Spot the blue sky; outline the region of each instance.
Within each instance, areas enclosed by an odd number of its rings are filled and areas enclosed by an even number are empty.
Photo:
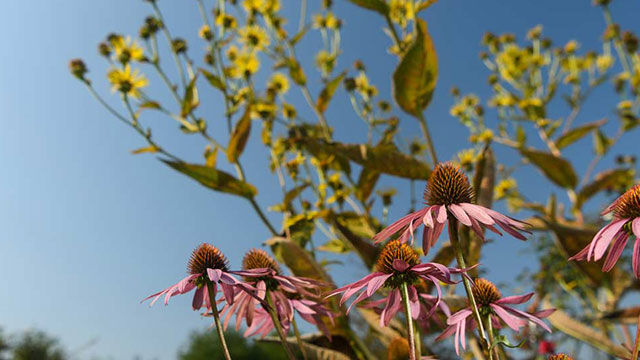
[[[134,34],[150,9],[143,1],[42,0],[38,1],[4,1],[0,6],[0,28],[5,48],[0,63],[0,246],[0,325],[10,333],[35,326],[57,335],[72,351],[92,342],[78,357],[100,356],[126,360],[138,354],[145,359],[172,359],[190,330],[209,326],[190,309],[190,297],[176,298],[169,307],[140,305],[138,300],[184,276],[186,259],[196,245],[205,240],[220,245],[236,268],[243,253],[269,237],[247,202],[209,191],[167,168],[151,156],[132,156],[128,151],[144,145],[139,137],[109,116],[68,73],[67,62],[72,57],[84,57],[99,90],[109,95],[104,79],[106,64],[96,55],[96,44],[112,31]],[[448,91],[453,84],[487,98],[486,70],[477,56],[484,31],[516,33],[521,39],[528,29],[541,23],[545,33],[559,45],[575,37],[585,49],[600,49],[598,41],[604,27],[601,11],[586,1],[481,1],[441,0],[425,14],[441,62],[439,83],[427,116],[441,158],[449,158],[465,144],[466,130],[447,113],[452,101]],[[397,61],[384,50],[391,43],[381,30],[383,19],[341,0],[333,10],[344,20],[343,43],[344,54],[337,68],[346,68],[357,58],[364,59],[373,82],[388,99],[390,92],[389,77]],[[517,255],[527,246],[508,237],[486,247],[489,274],[496,280],[507,282],[522,264],[535,265],[530,257]],[[200,58],[202,50],[196,36],[200,21],[194,1],[158,1],[174,34],[192,40],[192,57]],[[266,162],[255,131],[244,157],[249,179],[259,179],[264,187],[257,200],[264,206],[275,203],[276,178],[264,177]],[[176,152],[196,161],[204,144],[198,138],[180,135],[172,122],[158,118],[158,136]],[[347,134],[365,134],[365,129],[344,101],[333,104],[326,115],[342,140]],[[596,94],[596,98],[581,114],[577,123],[612,117],[615,102],[608,90]],[[638,1],[616,0],[612,6],[615,20],[637,32]],[[223,115],[222,104],[213,96],[202,109],[210,122]],[[581,157],[576,166],[582,170],[590,157],[590,141],[584,141],[568,154]],[[417,123],[402,115],[402,133],[409,138],[419,134]],[[315,34],[302,44],[299,53],[312,54],[321,40]],[[548,191],[531,187],[540,177],[524,175],[521,180],[534,196]],[[288,15],[299,12],[295,0],[283,0]],[[404,188],[398,199],[407,198],[406,183],[386,178],[387,183]],[[628,135],[619,150],[637,154]],[[362,268],[346,265],[353,278],[363,274]],[[318,78],[310,83],[314,94],[319,92]],[[402,215],[406,207],[397,207],[390,217]],[[160,88],[160,80],[150,77],[152,87]],[[513,159],[511,154],[500,151],[501,160]],[[300,104],[299,93],[291,100]],[[170,101],[166,94],[156,98]],[[566,110],[553,116],[566,116]],[[278,216],[269,215],[276,224]]]

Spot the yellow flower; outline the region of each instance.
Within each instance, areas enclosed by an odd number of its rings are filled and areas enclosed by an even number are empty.
[[[372,97],[377,95],[378,91],[375,86],[370,84],[368,78],[364,73],[360,73],[355,80],[356,88],[360,94],[364,97]]]
[[[403,27],[405,27],[408,21],[415,19],[415,12],[413,6],[413,1],[403,0],[391,0],[389,7],[389,15],[392,21],[398,24]]]
[[[199,31],[199,36],[203,39],[207,40],[211,40],[213,36],[213,35],[209,26],[205,24],[205,25],[202,26]]]
[[[244,0],[243,3],[243,7],[247,13],[255,12],[262,12],[264,8],[266,3],[265,0]]]
[[[321,28],[336,29],[341,26],[341,21],[337,18],[335,16],[332,12],[327,12],[326,15],[318,14],[314,15],[313,20],[313,28]]]
[[[235,29],[237,25],[236,19],[231,15],[226,14],[221,12],[217,15],[216,20],[216,25],[225,29]]]
[[[292,119],[296,117],[297,113],[296,108],[292,105],[287,103],[283,103],[282,105],[282,109],[283,117],[286,119]]]
[[[231,45],[226,51],[226,55],[229,60],[233,62],[237,57],[239,52],[238,48],[234,45]]]
[[[517,184],[514,178],[509,177],[500,181],[494,188],[494,197],[497,201],[504,198],[515,189],[517,188]]]
[[[255,49],[262,50],[267,47],[270,43],[269,38],[264,29],[256,25],[252,25],[239,30],[240,37],[240,41],[244,44],[250,47]]]
[[[276,105],[272,103],[262,102],[257,102],[252,108],[251,114],[252,118],[270,119],[274,117],[276,113],[277,109]]]
[[[579,44],[574,40],[568,41],[564,48],[565,52],[566,52],[570,54],[576,53],[575,52],[579,46]]]
[[[258,71],[260,64],[255,52],[243,51],[237,54],[233,61],[234,66],[230,70],[230,75],[235,78],[249,77],[250,76]]]
[[[121,63],[126,64],[131,60],[136,61],[140,61],[144,59],[144,52],[142,48],[134,41],[129,37],[125,38],[118,36],[111,41],[116,57]]]
[[[606,71],[613,65],[614,59],[612,56],[608,55],[601,55],[596,58],[596,65],[598,69],[601,73]]]
[[[128,64],[122,69],[112,69],[108,74],[108,79],[112,86],[112,91],[119,91],[126,95],[130,96],[136,99],[140,97],[139,89],[140,89],[148,85],[148,81],[144,75],[140,74],[138,68],[132,71],[130,65]]]
[[[274,73],[271,78],[269,82],[269,87],[274,89],[275,91],[283,94],[287,92],[289,89],[289,84],[288,79],[284,74],[280,73]]]

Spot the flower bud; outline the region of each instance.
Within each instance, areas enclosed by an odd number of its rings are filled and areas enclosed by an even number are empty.
[[[81,80],[85,80],[84,76],[87,72],[88,71],[86,66],[82,59],[74,59],[69,62],[69,68],[71,73],[77,78]]]

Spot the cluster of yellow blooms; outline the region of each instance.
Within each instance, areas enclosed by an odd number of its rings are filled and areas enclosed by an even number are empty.
[[[108,72],[107,77],[112,86],[113,92],[118,91],[125,95],[136,99],[140,97],[140,90],[148,85],[148,79],[137,69],[131,69],[131,62],[142,62],[147,60],[143,50],[136,41],[127,36],[126,38],[120,35],[113,34],[108,37],[107,43],[103,43],[101,52],[106,56],[113,55],[111,56],[123,66],[119,67],[114,66]]]

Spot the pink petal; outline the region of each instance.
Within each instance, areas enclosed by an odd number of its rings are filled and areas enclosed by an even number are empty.
[[[628,240],[629,236],[626,232],[620,232],[617,236],[604,262],[602,270],[605,272],[607,272],[611,270],[621,255]]]
[[[407,226],[412,223],[415,218],[423,218],[428,208],[424,208],[413,213],[408,214],[390,225],[377,234],[373,237],[374,243],[377,243],[385,240],[403,228]]]
[[[467,226],[471,226],[472,224],[470,219],[463,209],[463,208],[458,205],[454,204],[450,204],[448,208],[453,214],[463,225]]]
[[[532,292],[527,294],[514,296],[505,297],[500,299],[495,302],[497,304],[521,304],[528,301],[528,300],[532,298],[535,293]]]
[[[632,258],[632,266],[634,275],[636,278],[640,278],[640,237],[636,236],[636,241],[635,239]]]
[[[423,218],[423,222],[425,226],[429,228],[433,228],[434,226],[434,221],[433,219],[432,206],[428,207],[427,211]]]
[[[640,216],[639,218],[635,218],[632,223],[632,230],[636,238],[640,238]]]
[[[208,268],[207,271],[208,276],[211,281],[215,283],[217,283],[220,279],[222,272],[222,270],[218,269],[214,269]]]
[[[525,318],[534,323],[540,326],[550,333],[552,332],[550,328],[540,319],[530,314],[514,308],[506,307],[505,306],[505,310]],[[548,311],[542,311],[543,314]],[[547,310],[550,311],[552,310]]]
[[[395,259],[392,264],[393,269],[399,272],[403,272],[409,268],[409,265],[404,261],[400,259]]]
[[[204,291],[205,287],[204,286],[197,289],[194,295],[192,303],[192,309],[197,310],[201,308],[203,303],[204,295]]]
[[[447,319],[447,323],[448,325],[452,325],[461,321],[463,321],[469,316],[473,313],[472,312],[469,308],[465,308],[461,310],[460,310],[452,315]]]
[[[481,206],[468,203],[462,203],[458,205],[460,205],[470,217],[474,218],[480,222],[485,225],[492,225],[496,222],[489,216],[485,210],[485,208]]]
[[[437,215],[437,222],[441,224],[445,223],[447,220],[447,209],[445,205],[441,205],[438,210]]]
[[[602,258],[607,248],[616,235],[624,225],[627,221],[627,219],[623,219],[612,223],[605,228],[607,229],[603,231],[600,238],[594,246],[593,257],[594,260],[597,261]]]
[[[495,304],[490,304],[490,306],[498,317],[506,323],[509,327],[515,331],[518,331],[520,327],[524,326],[527,323],[520,318],[507,312],[502,306]]]
[[[368,283],[366,292],[369,297],[375,292],[382,286],[383,286],[386,280],[394,274],[385,274],[372,278]]]

